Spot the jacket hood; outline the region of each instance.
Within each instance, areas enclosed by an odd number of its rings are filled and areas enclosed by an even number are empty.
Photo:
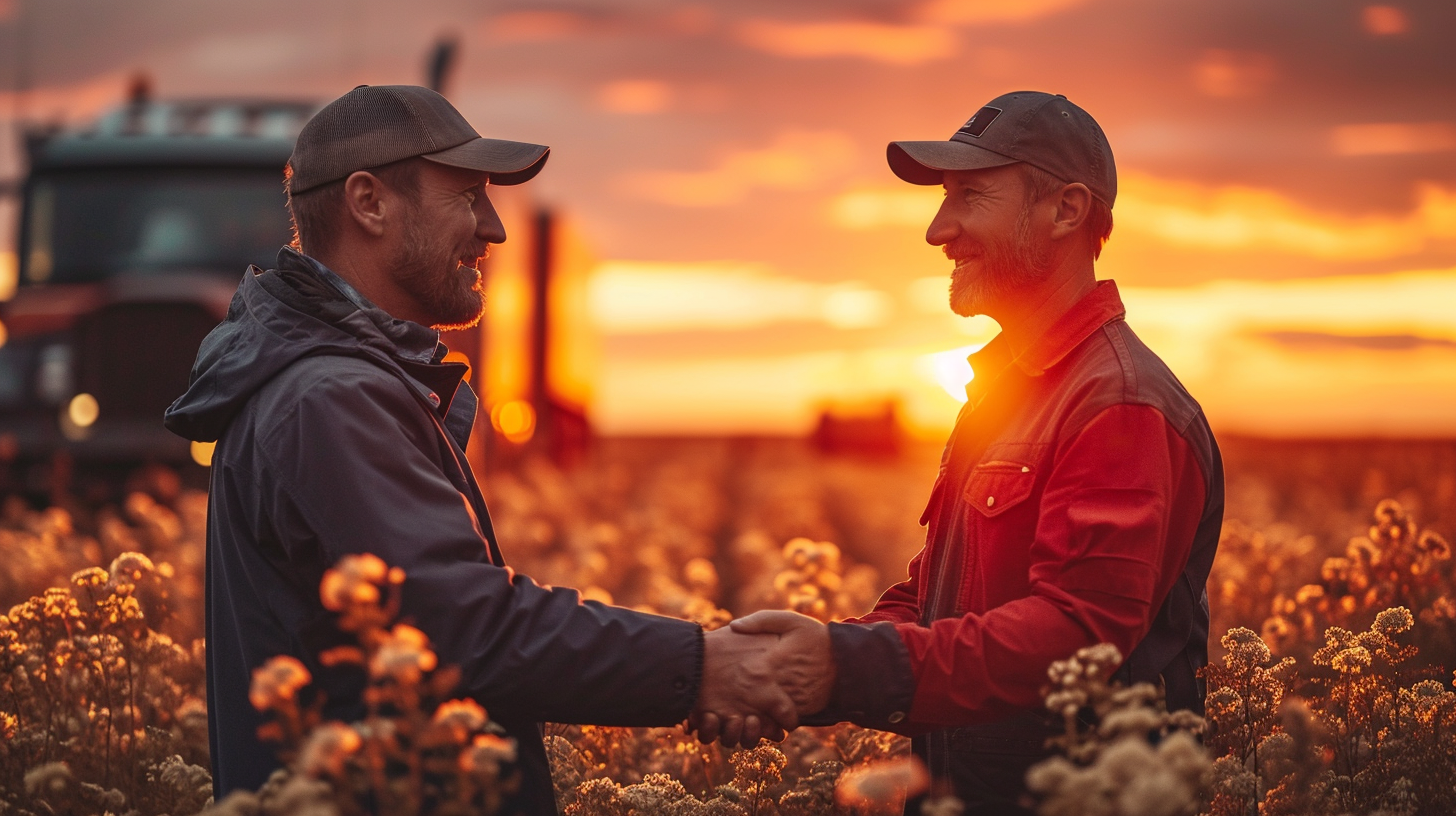
[[[204,338],[191,372],[189,388],[165,412],[164,425],[179,436],[198,442],[215,442],[252,395],[292,363],[314,354],[365,357],[387,367],[399,367],[399,360],[426,364],[437,360],[438,332],[415,323],[396,319],[374,305],[322,264],[287,247],[279,253],[278,268],[264,271],[252,266],[244,275],[223,322]]]

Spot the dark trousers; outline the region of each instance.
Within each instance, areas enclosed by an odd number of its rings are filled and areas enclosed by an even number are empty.
[[[1028,714],[1000,722],[938,731],[912,740],[912,750],[925,761],[932,777],[932,794],[952,793],[965,804],[964,816],[1034,816],[1034,810],[1024,806],[1029,800],[1024,778],[1030,768],[1053,755],[1045,746],[1047,739],[1055,733],[1040,715]],[[907,800],[905,816],[920,816],[920,806],[925,796]]]

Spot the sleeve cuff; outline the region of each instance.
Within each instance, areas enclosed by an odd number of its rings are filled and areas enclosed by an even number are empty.
[[[890,731],[900,730],[907,717],[915,691],[915,680],[908,651],[892,623],[866,624],[828,623],[832,653],[836,666],[835,684],[828,707],[818,714],[803,718],[802,723],[808,725],[825,725],[847,720],[864,727]]]

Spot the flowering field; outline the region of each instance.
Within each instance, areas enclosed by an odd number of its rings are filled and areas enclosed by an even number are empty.
[[[1048,814],[1456,813],[1456,693],[1456,598],[1448,538],[1456,522],[1456,444],[1260,442],[1228,440],[1228,520],[1209,588],[1214,617],[1207,720],[1162,711],[1155,688],[1113,688],[1105,680],[1121,658],[1104,648],[1089,649],[1052,668],[1046,690],[1049,715],[1065,723],[1060,756],[1034,769],[1030,781]],[[193,814],[210,806],[200,602],[206,499],[162,469],[141,472],[120,504],[32,507],[11,496],[0,510],[0,667],[0,813]],[[916,520],[934,474],[937,449],[916,447],[894,461],[828,457],[790,441],[615,441],[601,442],[585,465],[566,472],[533,458],[484,478],[499,538],[512,565],[544,582],[580,587],[584,595],[700,621],[710,628],[762,607],[788,607],[828,620],[864,611],[920,545]],[[292,762],[261,791],[211,805],[227,813],[490,812],[511,783],[512,744],[493,733],[488,711],[451,695],[454,680],[417,631],[395,620],[391,589],[401,577],[382,563],[350,562],[329,575],[322,594],[357,636],[362,648],[331,656],[369,666],[371,716],[360,724],[321,723],[299,693],[309,680],[303,666],[277,660],[255,676],[253,703],[274,713],[273,735]],[[904,790],[924,784],[902,738],[847,726],[795,731],[784,743],[735,752],[700,745],[679,730],[550,725],[547,731],[559,803],[568,814],[898,814]],[[940,798],[928,810],[953,814],[957,803]]]

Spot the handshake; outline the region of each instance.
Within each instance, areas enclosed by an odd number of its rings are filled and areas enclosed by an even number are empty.
[[[752,746],[761,738],[782,739],[785,732],[798,726],[800,717],[817,713],[828,705],[836,674],[827,625],[796,612],[764,610],[732,622],[728,627],[706,633],[703,674],[697,704],[686,726],[704,742],[722,741],[726,746]]]

